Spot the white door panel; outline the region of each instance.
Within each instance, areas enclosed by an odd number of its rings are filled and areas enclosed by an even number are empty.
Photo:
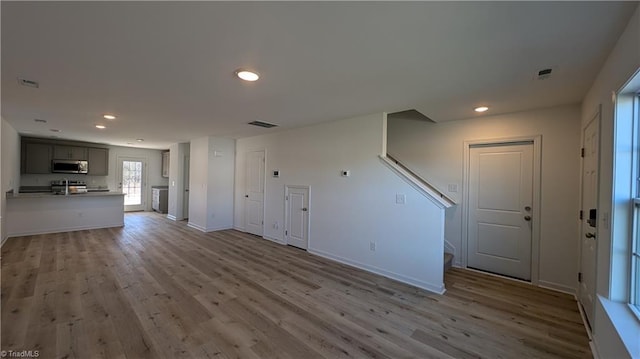
[[[470,147],[469,196],[467,263],[469,267],[527,280],[531,279],[532,210],[533,194],[533,143]]]
[[[245,228],[247,232],[261,236],[263,235],[264,205],[264,193],[265,171],[265,151],[253,151],[246,154],[246,172],[245,184],[246,188],[245,201]]]
[[[286,219],[285,236],[287,244],[304,249],[308,249],[309,217],[309,187],[287,186],[286,191]]]
[[[598,112],[594,118],[583,130],[583,141],[584,155],[582,163],[582,208],[583,218],[581,223],[580,260],[580,266],[581,280],[579,284],[579,299],[589,322],[592,326],[593,320],[595,293],[596,259],[596,229],[597,219],[590,224],[589,219],[591,210],[597,209],[598,184],[599,168],[599,135],[600,113]]]

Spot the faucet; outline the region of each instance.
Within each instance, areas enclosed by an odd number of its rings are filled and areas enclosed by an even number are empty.
[[[69,195],[69,180],[66,178],[63,179],[65,183],[65,196],[68,195]]]

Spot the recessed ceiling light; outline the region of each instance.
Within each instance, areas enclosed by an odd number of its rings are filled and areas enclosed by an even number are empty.
[[[116,119],[116,116],[111,114],[104,114],[103,117],[104,118],[108,120],[112,120]]]
[[[35,122],[40,123],[47,123],[47,120],[39,119],[34,119]]]
[[[479,106],[481,107],[476,107],[474,110],[474,111],[479,112],[484,112],[488,110],[489,108],[485,106]]]
[[[100,129],[105,129],[106,127],[106,126],[98,124],[94,126],[97,128]]]
[[[60,132],[62,131],[58,129],[50,129],[51,132],[57,132],[55,133]]]
[[[136,141],[141,142],[145,141],[143,140],[145,139],[139,138],[137,139],[136,140]]]
[[[236,76],[241,79],[247,81],[253,82],[259,79],[259,74],[255,72],[243,69],[239,69],[235,71]]]

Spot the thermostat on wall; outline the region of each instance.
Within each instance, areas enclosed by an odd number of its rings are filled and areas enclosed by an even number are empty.
[[[275,178],[279,178],[280,174],[279,170],[274,170],[272,176]]]

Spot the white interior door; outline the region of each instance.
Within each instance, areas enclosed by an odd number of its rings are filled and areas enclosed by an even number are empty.
[[[309,188],[301,186],[287,186],[285,199],[286,205],[286,212],[285,217],[286,221],[285,232],[285,239],[287,244],[306,250],[308,248],[309,226]]]
[[[599,112],[593,120],[583,130],[583,145],[584,153],[582,167],[582,210],[581,233],[580,250],[579,299],[589,322],[593,324],[594,303],[595,299],[596,253],[596,240],[597,208],[599,161]]]
[[[140,158],[118,157],[118,187],[125,194],[124,199],[124,211],[141,211],[145,210],[146,204],[146,171],[145,167],[146,159]]]
[[[531,280],[531,261],[533,202],[533,143],[512,144],[471,147],[469,160],[468,227],[467,266],[473,268],[526,280]]]
[[[245,200],[245,228],[248,233],[263,236],[264,202],[265,162],[265,151],[254,151],[247,152],[246,156],[245,189],[246,187]]]
[[[190,167],[190,156],[184,156],[183,177],[184,192],[183,199],[183,219],[189,219],[189,189],[190,173],[189,175]]]

